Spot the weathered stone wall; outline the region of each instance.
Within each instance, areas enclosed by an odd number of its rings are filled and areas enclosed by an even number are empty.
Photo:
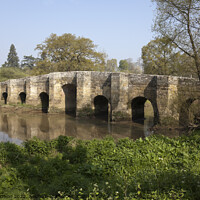
[[[24,79],[13,79],[8,81],[8,97],[7,101],[10,103],[19,103],[21,102],[19,94],[23,92],[26,93],[26,80]]]
[[[65,95],[62,87],[68,84],[72,84],[76,86],[77,86],[76,72],[56,72],[54,73],[49,74],[49,106],[50,110],[53,110],[55,108],[60,109],[64,111],[65,109]]]
[[[108,101],[109,113],[109,117],[113,120],[128,119],[129,121],[132,117],[132,104],[133,100],[139,97],[144,100],[148,99],[152,104],[154,111],[155,121],[158,122],[169,116],[179,119],[180,107],[175,105],[176,102],[188,101],[188,99],[195,99],[200,98],[200,82],[194,79],[179,77],[155,75],[141,75],[122,73],[96,72],[72,72],[59,72],[51,73],[47,75],[30,77],[21,79],[15,79],[0,83],[1,103],[6,102],[3,96],[3,92],[8,94],[7,103],[20,103],[19,93],[24,92],[26,95],[26,103],[32,105],[37,106],[41,105],[40,93],[45,93],[49,95],[49,110],[50,112],[56,109],[65,112],[67,102],[66,91],[70,90],[64,90],[65,86],[71,86],[68,88],[76,88],[72,90],[76,93],[72,99],[75,103],[71,102],[68,107],[75,105],[76,108],[76,115],[79,116],[83,114],[83,111],[87,111],[91,114],[94,110],[94,99],[98,96],[104,96]]]
[[[26,78],[26,89],[27,101],[26,99],[27,104],[34,105],[36,106],[41,104],[40,95],[43,92],[49,94],[49,75],[45,75],[41,76],[37,76]]]
[[[5,103],[4,94],[7,94],[8,92],[8,81],[6,82],[1,82],[0,87],[1,98],[0,99],[1,104]]]

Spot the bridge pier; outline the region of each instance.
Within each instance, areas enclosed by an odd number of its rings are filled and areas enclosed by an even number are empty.
[[[76,116],[80,117],[90,115],[94,113],[94,106],[92,102],[91,96],[92,90],[91,92],[92,82],[92,72],[78,72],[77,75],[77,97],[76,112]]]
[[[128,88],[129,86],[129,79],[128,74],[122,73],[112,73],[111,78],[111,115],[112,121],[129,120],[131,120],[131,108],[129,105],[129,92]]]

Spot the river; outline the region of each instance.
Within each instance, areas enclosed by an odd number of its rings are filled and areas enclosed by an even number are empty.
[[[104,120],[94,118],[88,119],[78,119],[68,115],[64,114],[56,114],[34,113],[22,113],[18,114],[14,113],[8,113],[0,112],[0,141],[5,142],[9,141],[20,145],[25,141],[35,136],[43,140],[51,140],[57,138],[59,135],[70,136],[85,140],[90,140],[96,138],[101,139],[109,135],[116,139],[128,137],[134,139],[142,137],[143,138],[151,134],[149,128],[153,126],[153,117],[147,117],[142,123],[124,122],[113,122],[111,123]]]

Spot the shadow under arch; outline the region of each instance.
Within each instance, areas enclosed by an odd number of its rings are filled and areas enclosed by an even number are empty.
[[[21,101],[21,105],[22,104],[26,103],[26,93],[22,92],[19,94],[19,96]]]
[[[108,100],[105,96],[101,95],[99,95],[94,98],[94,103],[95,111],[94,113],[95,117],[108,121],[109,111],[109,104]]]
[[[76,115],[76,111],[77,97],[77,92],[76,85],[74,84],[66,84],[62,86],[63,91],[65,95],[65,113],[71,115],[75,116]]]
[[[7,104],[7,99],[8,95],[7,92],[4,92],[2,95],[2,96],[4,100],[4,104]]]
[[[132,121],[141,123],[142,122],[143,124],[145,117],[145,105],[146,101],[149,101],[153,110],[154,124],[158,123],[159,119],[158,112],[156,105],[154,105],[154,104],[151,100],[141,96],[140,96],[133,98],[131,102],[132,114]]]
[[[189,124],[190,120],[189,115],[189,111],[192,104],[196,101],[200,101],[200,98],[190,98],[188,99],[184,102],[182,104],[180,109],[179,118],[179,125],[183,126],[187,126]],[[200,106],[199,107],[200,109]]]
[[[43,113],[48,113],[49,103],[49,95],[45,92],[41,92],[43,93],[39,93],[41,94],[39,95],[41,100],[42,110]]]

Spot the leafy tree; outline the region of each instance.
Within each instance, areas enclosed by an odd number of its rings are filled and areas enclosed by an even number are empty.
[[[36,50],[39,50],[41,59],[36,63],[36,67],[34,69],[35,74],[42,74],[51,72],[56,71],[71,71],[78,70],[76,71],[83,70],[104,70],[105,66],[105,54],[96,51],[97,46],[93,44],[93,41],[87,38],[81,37],[77,37],[72,34],[67,33],[60,36],[58,36],[55,34],[51,34],[49,38],[48,38],[41,44],[37,45]]]
[[[35,65],[38,60],[38,58],[34,58],[31,54],[30,56],[24,56],[24,59],[22,60],[21,67],[23,69],[28,69],[32,70],[35,66]]]
[[[143,73],[142,72],[139,62],[136,62],[134,63],[131,58],[127,58],[129,59],[120,60],[119,65],[120,72],[121,71],[123,71],[137,74]]]
[[[119,67],[120,71],[128,70],[129,68],[129,64],[127,60],[125,58],[124,60],[120,60],[119,63]]]
[[[117,59],[109,59],[111,60],[107,60],[106,67],[106,71],[112,72],[117,71],[118,66],[117,65]]]
[[[9,53],[8,55],[7,62],[6,62],[1,66],[6,67],[15,67],[19,68],[19,59],[17,55],[16,49],[14,45],[15,44],[11,44]]]
[[[191,58],[179,51],[175,45],[167,38],[155,38],[157,39],[151,41],[145,46],[142,49],[143,68],[145,74],[153,74],[172,75],[191,76],[191,75],[195,76],[196,74],[194,62],[192,62]]]
[[[153,30],[163,37],[168,39],[178,48],[185,54],[192,58],[196,67],[196,72],[200,81],[200,49],[199,51],[200,43],[200,0],[152,0],[152,2],[155,2],[157,7],[156,6],[157,12]]]

